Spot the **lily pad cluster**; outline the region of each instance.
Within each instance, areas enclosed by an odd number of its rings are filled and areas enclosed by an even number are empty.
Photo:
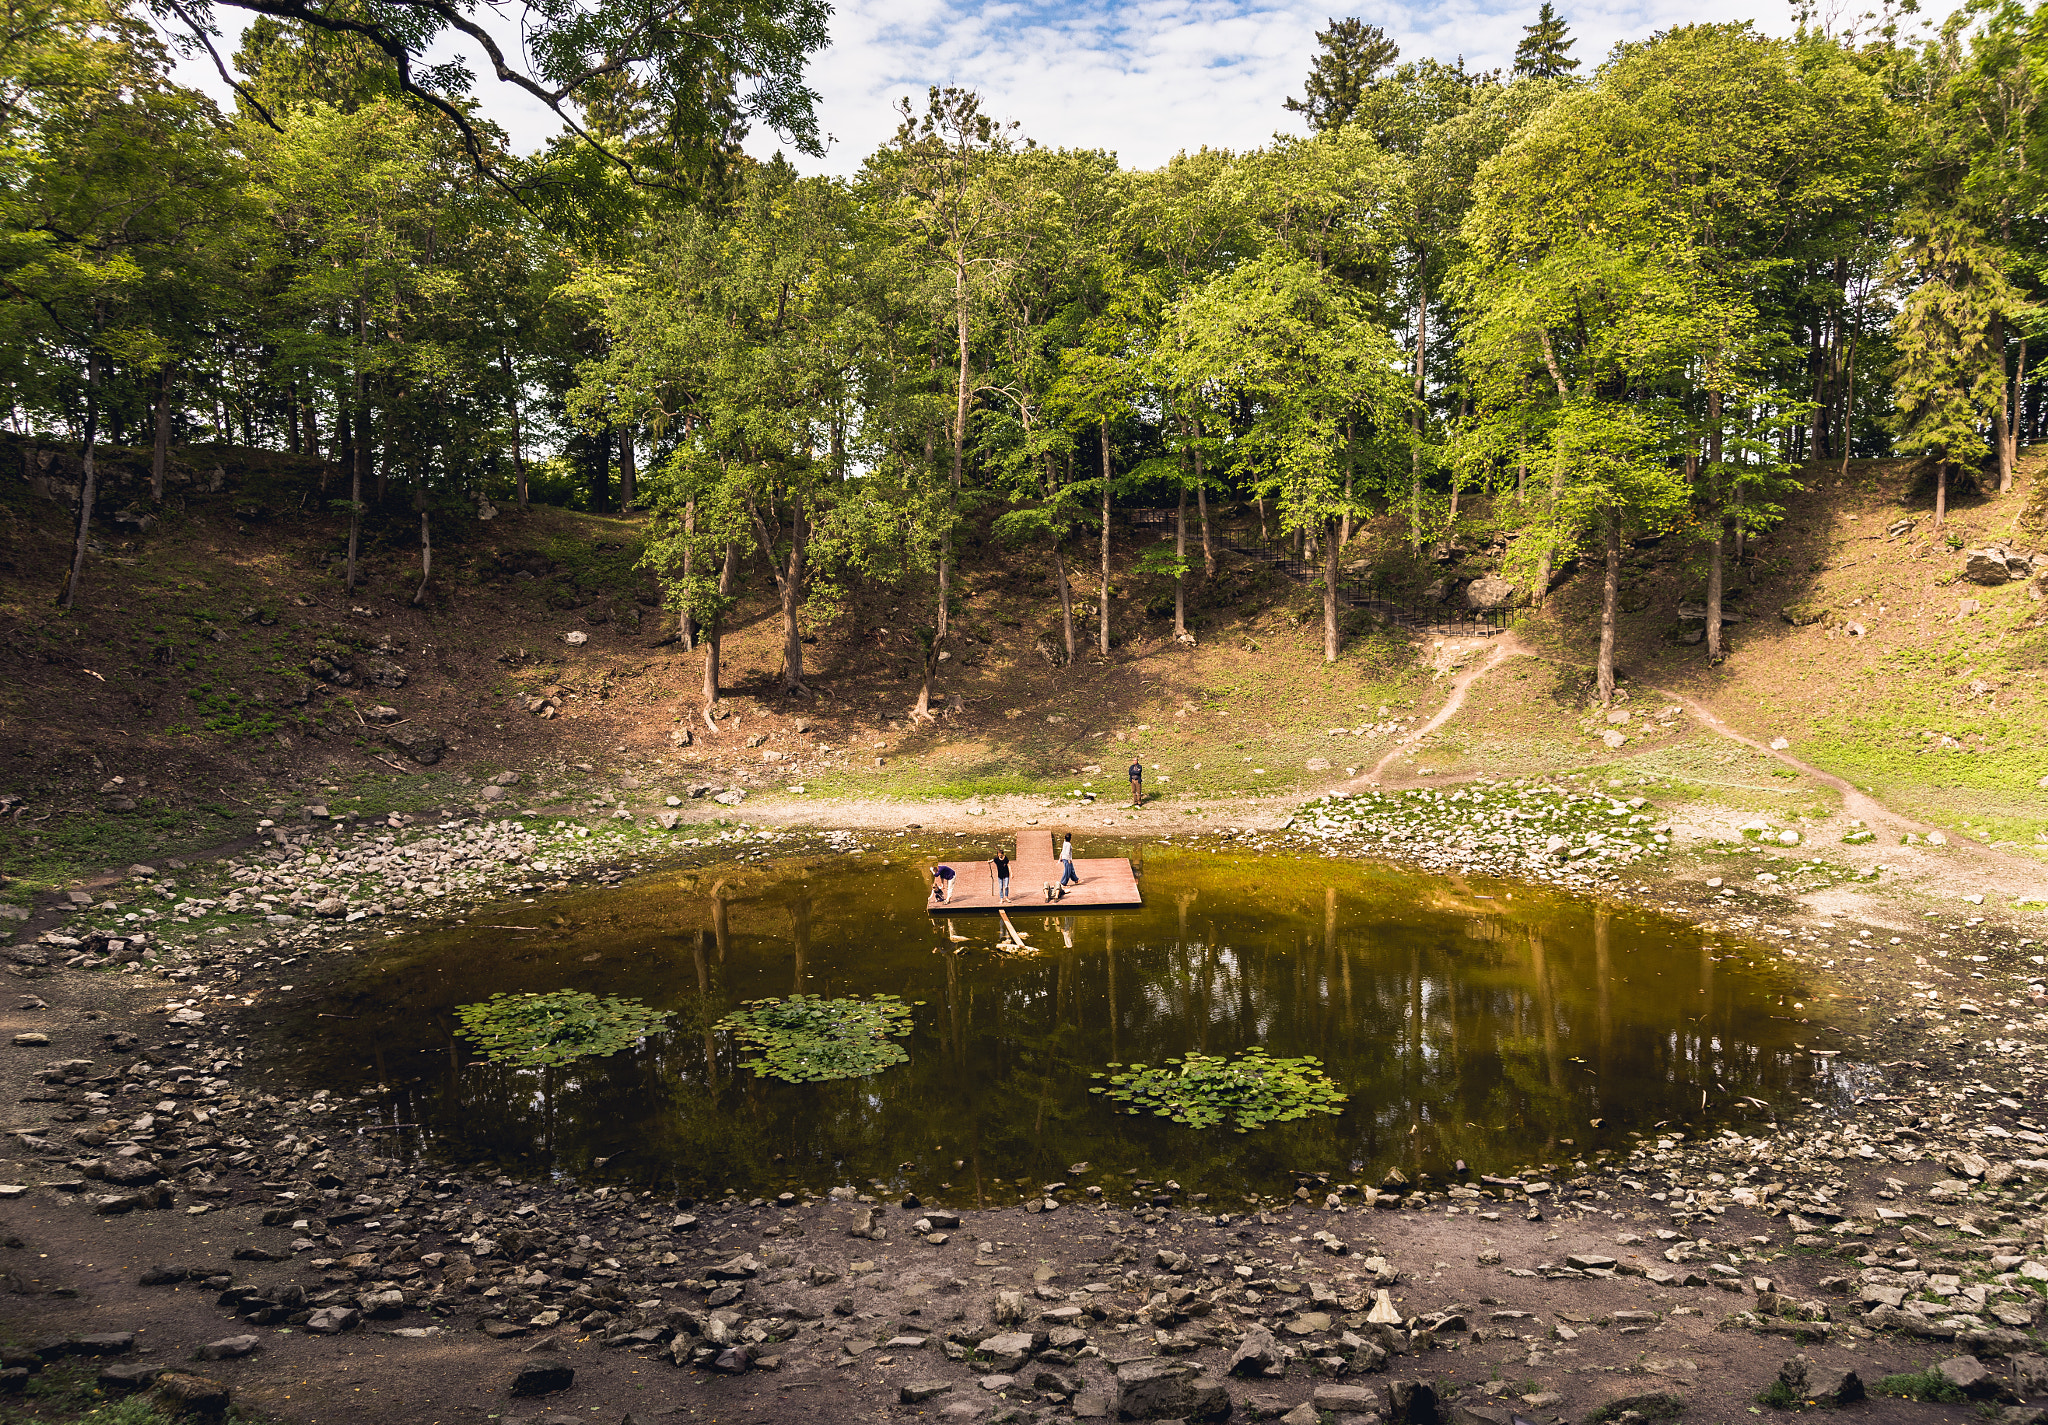
[[[1299,1120],[1313,1113],[1339,1114],[1348,1099],[1313,1056],[1278,1059],[1255,1047],[1235,1059],[1194,1053],[1165,1061],[1163,1066],[1109,1064],[1122,1072],[1092,1076],[1109,1082],[1090,1089],[1125,1105],[1131,1114],[1150,1112],[1190,1127],[1205,1128],[1233,1119],[1236,1133],[1262,1129],[1269,1123]]]
[[[836,998],[796,995],[787,998],[753,1001],[719,1021],[749,1053],[741,1065],[761,1074],[795,1083],[864,1077],[908,1059],[907,1051],[894,1041],[911,1033],[912,1006],[891,995]]]
[[[664,1028],[670,1015],[631,998],[601,997],[585,992],[564,990],[548,993],[495,994],[487,1001],[457,1007],[461,1035],[475,1042],[489,1060],[527,1067],[557,1065],[583,1058],[609,1056]]]

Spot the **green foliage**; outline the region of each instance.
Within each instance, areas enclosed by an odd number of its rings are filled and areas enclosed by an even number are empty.
[[[1165,1061],[1170,1067],[1109,1065],[1125,1072],[1094,1077],[1108,1079],[1108,1086],[1090,1089],[1125,1105],[1132,1114],[1149,1112],[1193,1128],[1207,1128],[1233,1118],[1237,1133],[1264,1128],[1268,1123],[1299,1120],[1313,1113],[1340,1114],[1347,1099],[1313,1056],[1277,1060],[1255,1047],[1236,1059],[1194,1053]]]
[[[743,1066],[765,1075],[795,1083],[863,1077],[907,1060],[907,1051],[891,1040],[909,1035],[912,1027],[911,1006],[890,995],[830,999],[796,994],[788,998],[753,1001],[720,1022],[752,1055],[741,1060]]]
[[[1931,1366],[1919,1372],[1889,1375],[1880,1379],[1875,1386],[1875,1393],[1929,1403],[1963,1403],[1967,1398],[1964,1393],[1949,1381],[1936,1369]]]
[[[459,1006],[460,1034],[476,1042],[489,1060],[528,1067],[557,1065],[588,1057],[609,1056],[662,1029],[670,1017],[666,1011],[652,1009],[636,1000],[564,990],[543,994],[495,994],[488,1001]]]

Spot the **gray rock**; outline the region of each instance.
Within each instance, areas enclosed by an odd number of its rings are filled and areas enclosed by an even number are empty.
[[[1191,1378],[1191,1368],[1174,1362],[1155,1359],[1143,1359],[1118,1366],[1116,1375],[1118,1390],[1117,1415],[1120,1420],[1174,1420],[1187,1418],[1195,1405],[1195,1391]]]
[[[1227,1374],[1235,1376],[1267,1376],[1279,1374],[1283,1368],[1285,1357],[1272,1332],[1261,1326],[1254,1326],[1248,1329],[1229,1360]]]
[[[174,1410],[201,1416],[216,1416],[224,1413],[230,1403],[231,1393],[226,1385],[214,1379],[185,1373],[165,1372],[158,1375],[154,1383],[157,1396]]]
[[[363,666],[363,675],[366,683],[377,687],[394,689],[404,687],[409,679],[409,671],[401,664],[388,658],[372,657],[366,660]]]
[[[1497,575],[1486,575],[1474,580],[1463,588],[1463,597],[1467,607],[1474,611],[1491,611],[1501,608],[1513,600],[1519,590],[1516,584]]]
[[[918,1404],[933,1398],[952,1389],[952,1383],[943,1381],[927,1380],[906,1383],[899,1387],[899,1402],[908,1405]]]
[[[1290,1410],[1280,1417],[1280,1425],[1321,1425],[1322,1416],[1312,1403],[1304,1402]]]
[[[1950,1384],[1974,1400],[1995,1400],[2017,1404],[2018,1398],[2004,1382],[1973,1356],[1958,1356],[1941,1361],[1933,1368]]]
[[[195,1359],[210,1361],[240,1358],[256,1352],[261,1346],[261,1339],[252,1333],[222,1339],[199,1347],[195,1353]]]
[[[1029,1359],[1035,1348],[1043,1345],[1043,1337],[1035,1338],[1032,1333],[1014,1332],[1000,1334],[981,1341],[976,1349],[987,1358],[992,1370],[1001,1373],[1011,1373],[1022,1367]]]
[[[1336,1413],[1370,1414],[1383,1412],[1387,1403],[1380,1389],[1376,1387],[1328,1383],[1317,1385],[1311,1401],[1316,1409]]]
[[[765,1269],[763,1263],[749,1253],[742,1253],[725,1263],[707,1268],[706,1275],[711,1279],[724,1281],[753,1279]]]
[[[438,762],[447,750],[446,740],[434,733],[408,725],[387,727],[383,732],[384,742],[420,765],[431,765]]]
[[[527,1397],[556,1393],[567,1389],[573,1384],[576,1372],[571,1366],[553,1363],[534,1363],[525,1366],[516,1374],[511,1384],[510,1392],[513,1397]]]
[[[1492,1403],[1460,1401],[1453,1405],[1449,1415],[1450,1425],[1512,1425],[1515,1415],[1507,1406]]]
[[[2022,1352],[2011,1357],[2015,1389],[2025,1398],[2048,1395],[2048,1359],[2039,1354]]]
[[[991,1320],[998,1325],[1014,1325],[1023,1322],[1027,1310],[1026,1301],[1022,1291],[1000,1291],[995,1294],[991,1309]]]
[[[359,1311],[351,1307],[334,1306],[316,1310],[305,1324],[305,1330],[317,1334],[340,1334],[358,1326],[362,1319]]]
[[[1835,1407],[1866,1399],[1864,1386],[1856,1372],[1818,1364],[1802,1354],[1785,1361],[1778,1372],[1778,1381],[1798,1401]]]
[[[103,1390],[111,1392],[137,1391],[148,1388],[165,1369],[162,1365],[143,1362],[119,1362],[102,1367],[98,1376],[98,1383]]]
[[[2009,551],[1999,545],[1970,550],[1966,553],[1963,577],[1969,581],[1980,585],[1995,586],[2007,582],[2015,576],[2009,557]],[[2022,569],[2030,568],[2030,563],[2024,563]]]

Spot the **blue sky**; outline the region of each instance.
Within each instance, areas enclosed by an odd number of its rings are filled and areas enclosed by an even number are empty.
[[[804,171],[849,174],[895,130],[891,104],[904,95],[920,106],[929,84],[958,84],[981,92],[985,109],[1044,145],[1109,148],[1129,167],[1156,167],[1181,149],[1253,147],[1280,131],[1299,132],[1299,120],[1281,108],[1284,97],[1297,95],[1315,49],[1314,32],[1330,22],[1329,0],[1144,0],[1048,5],[1002,0],[841,0],[831,23],[832,42],[811,66],[822,126],[836,140],[824,160],[799,159]],[[1472,68],[1506,67],[1540,0],[1501,9],[1495,0],[1446,0],[1434,5],[1375,2],[1346,12],[1387,29],[1407,56],[1464,57]],[[1783,0],[1713,0],[1605,0],[1559,7],[1578,42],[1574,54],[1590,69],[1613,43],[1692,21],[1752,19],[1767,32],[1791,28]],[[525,150],[538,146],[556,126],[552,114],[508,87],[483,79],[478,88],[487,110]],[[181,79],[218,94],[224,88],[205,60],[181,68]],[[231,33],[221,49],[231,55],[244,13],[223,8],[216,13]],[[747,147],[764,158],[778,147],[775,135],[760,131]]]

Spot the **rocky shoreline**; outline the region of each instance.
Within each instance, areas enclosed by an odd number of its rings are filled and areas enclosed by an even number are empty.
[[[1776,939],[1777,951],[1884,1009],[1833,1041],[1852,1060],[1797,1120],[1646,1137],[1631,1148],[1436,1185],[1301,1175],[1293,1193],[1220,1215],[1166,1185],[1103,1185],[1076,1171],[1003,1207],[831,1195],[686,1203],[627,1190],[515,1181],[381,1152],[389,1117],[377,1096],[269,1087],[243,1015],[311,972],[310,953],[496,897],[618,879],[659,856],[748,857],[887,846],[896,833],[789,833],[771,828],[450,818],[422,828],[272,827],[272,843],[204,868],[144,867],[7,953],[18,984],[0,1082],[14,1100],[0,1204],[18,1295],[0,1385],[59,1372],[203,1404],[212,1389],[286,1420],[415,1420],[422,1402],[521,1420],[651,1418],[705,1409],[738,1419],[1370,1418],[1503,1424],[1747,1411],[1760,1394],[1839,1401],[1946,1359],[1953,1394],[2001,1404],[2011,1425],[2048,1421],[2040,1340],[2048,1319],[2047,999],[2021,929],[1976,916],[1895,935],[1775,904],[1769,882],[1735,899],[1649,865],[1669,825],[1635,799],[1507,786],[1321,800],[1276,831],[1205,835],[1196,844],[1370,856],[1583,886],[1633,866],[1652,903]],[[343,1412],[303,1382],[339,1380],[365,1339],[393,1366],[392,1401]]]

